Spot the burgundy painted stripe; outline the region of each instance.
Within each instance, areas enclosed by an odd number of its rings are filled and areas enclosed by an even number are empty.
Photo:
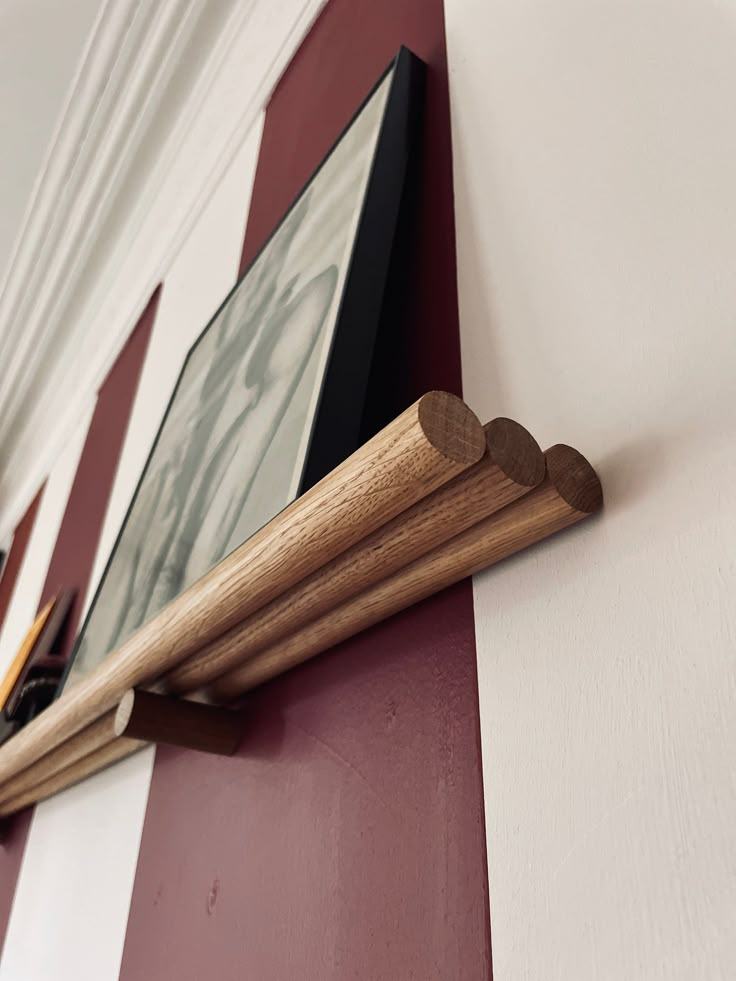
[[[254,693],[247,702],[252,724],[240,754],[229,760],[161,747],[157,750],[120,975],[124,981],[156,977],[323,981],[363,978],[373,981],[483,981],[491,975],[473,608],[470,583],[464,583],[347,643]],[[460,389],[449,112],[443,12],[441,0],[331,0],[281,81],[268,107],[243,256],[246,265],[402,42],[430,65],[417,270],[413,280],[411,333],[416,343],[407,395],[435,387]]]
[[[61,653],[66,658],[73,645],[95,558],[110,495],[154,321],[160,293],[159,286],[149,301],[136,326],[100,389],[92,418],[46,577],[41,600],[41,605],[63,588],[75,588],[77,592],[70,614]]]
[[[67,652],[72,645],[94,561],[105,514],[116,472],[117,466],[154,320],[160,287],[154,294],[99,391],[94,411],[48,569],[39,608],[61,587],[77,587],[78,593],[66,639]],[[0,851],[0,950],[4,942],[7,925],[32,813],[30,809],[4,823]],[[40,492],[32,508],[38,504]]]
[[[5,822],[0,831],[2,838],[0,842],[0,951],[3,946],[12,904],[16,882],[22,859],[30,818],[30,811],[9,822]],[[10,549],[0,582],[0,629],[4,621],[27,548],[45,486],[44,483],[16,528]]]
[[[4,945],[17,879],[19,873],[31,820],[32,810],[28,810],[4,822],[0,832],[2,838],[0,844],[0,952]]]

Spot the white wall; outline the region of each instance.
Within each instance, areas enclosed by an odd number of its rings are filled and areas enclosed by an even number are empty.
[[[154,756],[152,748],[39,805],[35,811],[18,881],[0,969],[0,981],[110,981],[118,977]],[[93,569],[88,603],[100,577],[189,347],[236,280],[263,122],[261,113],[167,274]],[[58,497],[49,483],[41,509]]]
[[[0,273],[5,270],[36,181],[47,153],[56,122],[61,112],[79,60],[101,4],[101,0],[75,0],[61,4],[57,0],[4,0],[0,5],[0,130],[3,146],[0,163]]]
[[[568,441],[586,453],[602,475],[606,504],[604,516],[475,580],[494,979],[728,980],[736,977],[736,615],[736,265],[736,8],[733,3],[698,0],[446,0],[454,141],[459,277],[465,395],[483,417],[506,413],[529,425],[543,444]]]

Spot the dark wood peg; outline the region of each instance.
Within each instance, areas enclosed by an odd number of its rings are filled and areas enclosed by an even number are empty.
[[[141,690],[129,689],[122,698],[118,706],[114,723],[114,731],[116,736],[178,746],[199,751],[229,756],[236,752],[242,736],[243,718],[240,712],[202,703]]]

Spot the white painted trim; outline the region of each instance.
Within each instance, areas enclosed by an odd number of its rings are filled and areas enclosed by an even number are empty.
[[[155,5],[135,0],[108,0],[100,13],[0,293],[0,541],[14,527],[130,333],[155,285],[163,278],[222,175],[245,140],[261,108],[326,0],[218,0],[205,5],[197,0],[171,0]]]

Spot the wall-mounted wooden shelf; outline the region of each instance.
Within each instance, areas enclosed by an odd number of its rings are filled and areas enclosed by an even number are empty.
[[[430,392],[157,615],[97,668],[0,749],[0,815],[9,815],[76,782],[152,742],[166,742],[212,752],[233,754],[241,735],[241,716],[226,708],[247,691],[407,607],[596,512],[602,505],[601,485],[592,467],[575,449],[559,444],[543,453],[529,432],[509,419],[497,419],[483,427],[466,405],[452,395]]]

